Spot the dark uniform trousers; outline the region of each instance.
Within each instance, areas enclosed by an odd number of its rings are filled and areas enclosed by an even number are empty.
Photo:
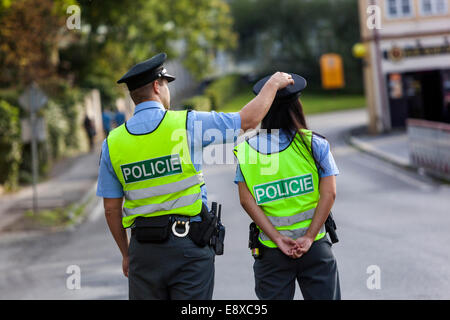
[[[265,248],[262,257],[254,261],[255,290],[257,297],[262,300],[292,300],[295,293],[295,281],[298,281],[301,291],[305,300],[317,299],[326,300],[340,300],[341,297],[338,272],[336,260],[331,249],[331,243],[326,236],[319,240],[314,241],[307,253],[297,259],[293,259],[282,253],[282,251],[276,248]]]
[[[177,300],[191,299],[195,300],[199,299],[206,300],[212,299],[214,283],[214,265],[215,255],[213,250],[209,245],[201,248],[194,244],[189,237],[179,238],[175,236],[171,232],[168,240],[162,243],[141,243],[136,240],[134,235],[131,236],[129,250],[129,300],[142,299]]]

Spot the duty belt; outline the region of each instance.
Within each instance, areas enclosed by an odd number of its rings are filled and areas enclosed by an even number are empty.
[[[172,224],[171,229],[173,234],[178,237],[185,237],[188,235],[190,228],[190,222],[200,222],[201,218],[200,214],[193,216],[189,216],[177,215],[171,214],[173,215],[168,215],[169,220],[169,224]],[[177,231],[177,227],[184,227],[184,231],[180,233],[180,232]],[[134,234],[135,232],[135,228],[133,225],[131,228],[131,233]],[[146,219],[152,219],[152,217],[146,217]]]

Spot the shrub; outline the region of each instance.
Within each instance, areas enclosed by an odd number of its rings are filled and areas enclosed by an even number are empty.
[[[51,83],[46,86],[45,90],[52,93],[50,101],[53,101],[56,105],[52,106],[50,102],[47,109],[51,109],[57,112],[57,116],[53,116],[54,120],[53,125],[62,127],[55,122],[60,121],[64,122],[64,125],[67,125],[67,129],[65,133],[63,133],[65,145],[67,149],[78,150],[80,147],[80,142],[78,139],[78,131],[82,129],[77,120],[81,115],[77,104],[83,100],[83,94],[80,89],[72,87],[65,81],[59,81],[56,83]],[[51,111],[46,113],[46,118],[51,117]]]
[[[207,87],[205,91],[205,95],[209,97],[211,101],[212,109],[216,110],[220,110],[224,105],[238,93],[242,83],[240,75],[234,74],[225,76],[214,81]]]
[[[67,147],[66,141],[67,137],[71,135],[70,132],[71,127],[69,122],[62,111],[60,106],[55,103],[54,101],[50,100],[47,107],[45,111],[45,115],[47,127],[47,137],[51,156],[53,159],[57,159],[61,156],[65,154]]]
[[[19,167],[21,160],[22,143],[21,142],[20,128],[19,109],[13,106],[4,100],[0,100],[0,155],[1,153],[0,162],[0,183],[4,185],[7,190],[12,190],[16,188],[18,184],[19,174]]]
[[[182,103],[184,109],[190,109],[198,111],[210,111],[211,109],[211,102],[209,98],[207,96],[203,95],[200,95],[189,98]]]

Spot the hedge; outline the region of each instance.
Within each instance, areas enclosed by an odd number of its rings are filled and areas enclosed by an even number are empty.
[[[51,158],[56,159],[60,157],[65,154],[67,147],[66,141],[70,135],[70,131],[71,127],[69,121],[65,116],[60,106],[56,104],[53,100],[50,100],[45,110],[45,115],[47,127],[47,140],[48,140]]]
[[[211,109],[211,100],[206,96],[202,95],[198,95],[185,100],[182,104],[184,109],[190,109],[200,111],[210,111]]]
[[[231,74],[218,79],[212,82],[205,90],[205,95],[210,98],[213,110],[219,110],[231,99],[238,93],[242,84],[241,76],[237,74]]]
[[[58,117],[53,117],[55,120],[53,125],[62,129],[63,124],[57,124],[56,121],[63,121],[65,126],[68,126],[62,130],[61,133],[64,137],[64,142],[66,145],[67,149],[78,150],[81,146],[79,137],[80,137],[78,130],[84,131],[78,120],[82,115],[80,115],[81,110],[79,110],[77,104],[83,100],[83,93],[80,89],[72,87],[66,82],[60,81],[57,83],[53,83],[48,89],[52,94],[50,101],[53,100],[56,105],[52,107],[50,103],[48,104],[45,117],[49,120],[52,112],[47,109],[58,109]],[[55,154],[56,158],[64,154],[64,150],[63,153]]]
[[[48,104],[38,111],[38,117],[44,117],[47,131],[46,140],[38,143],[39,172],[40,176],[46,175],[49,171],[54,160],[77,154],[81,151],[89,151],[89,144],[83,126],[84,114],[83,93],[80,89],[72,87],[64,81],[58,81],[53,83],[43,83],[41,87],[43,91],[51,93]],[[12,88],[1,88],[0,93],[0,150],[1,154],[0,161],[0,182],[8,191],[14,189],[21,183],[31,183],[32,178],[31,157],[31,150],[30,143],[22,143],[20,133],[20,118],[28,118],[28,112],[22,109],[14,106],[18,105],[18,98],[24,89]]]
[[[19,109],[13,106],[4,100],[0,100],[0,155],[1,153],[0,162],[0,184],[3,184],[7,190],[13,190],[18,186],[19,176],[19,166],[21,162],[22,148],[20,129]]]

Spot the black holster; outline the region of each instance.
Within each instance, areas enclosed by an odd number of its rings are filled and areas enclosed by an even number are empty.
[[[224,251],[225,226],[221,223],[221,211],[222,205],[215,202],[212,202],[211,207],[211,213],[213,216],[217,217],[215,229],[212,236],[210,244],[211,246],[214,250],[216,255],[223,255]]]
[[[202,221],[200,222],[190,222],[190,228],[189,235],[191,239],[194,243],[200,247],[204,247],[206,245],[210,243],[210,240],[213,234],[216,229],[217,221],[217,216],[212,215],[208,212],[207,208],[203,203],[202,208],[200,213]]]
[[[331,211],[325,222],[325,227],[326,231],[329,235],[330,239],[333,244],[339,242],[339,240],[336,231],[337,227],[332,215]]]
[[[249,226],[249,241],[248,246],[252,253],[252,256],[256,259],[258,259],[262,257],[263,251],[263,247],[264,247],[260,242],[258,238],[260,232],[256,224],[257,223],[252,222]]]

